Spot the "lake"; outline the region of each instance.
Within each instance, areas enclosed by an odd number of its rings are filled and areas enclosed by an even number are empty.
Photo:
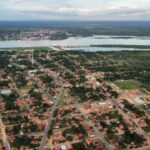
[[[4,48],[21,47],[31,47],[48,46],[48,47],[55,46],[60,46],[65,47],[69,46],[73,48],[64,48],[67,50],[73,50],[77,49],[78,50],[97,51],[114,50],[112,51],[119,50],[136,50],[138,49],[130,48],[115,48],[111,47],[107,48],[97,47],[87,47],[90,45],[149,45],[150,47],[150,37],[145,37],[127,36],[94,36],[90,37],[71,37],[67,39],[63,40],[38,40],[34,41],[30,40],[15,41],[15,40],[4,41],[0,41],[0,48]]]

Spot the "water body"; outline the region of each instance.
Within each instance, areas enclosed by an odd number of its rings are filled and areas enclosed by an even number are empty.
[[[107,48],[99,47],[87,47],[90,45],[146,45],[150,46],[150,37],[144,37],[126,36],[93,36],[91,37],[71,37],[67,39],[63,40],[38,40],[34,41],[30,40],[14,41],[16,40],[4,41],[0,41],[0,48],[4,48],[21,47],[31,47],[48,46],[48,47],[55,46],[61,46],[65,47],[69,46],[70,47],[75,47],[73,48],[66,48],[66,50],[70,49],[73,50],[77,49],[78,50],[97,51],[113,50],[111,51],[120,50],[137,50],[133,48],[115,48],[111,47]]]
[[[81,47],[83,48],[79,47],[75,47],[77,48],[73,47],[71,48],[64,48],[64,50],[69,50],[70,51],[71,50],[76,51],[74,50],[83,51],[91,52],[102,51],[142,51],[149,50],[150,52],[150,49],[145,49],[131,48],[118,48],[108,47],[110,48],[102,47]]]

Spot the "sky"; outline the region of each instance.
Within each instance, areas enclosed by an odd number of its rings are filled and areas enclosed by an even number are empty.
[[[150,0],[0,0],[0,20],[150,20]]]

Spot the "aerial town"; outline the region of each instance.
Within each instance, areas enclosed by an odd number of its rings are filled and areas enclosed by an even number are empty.
[[[150,150],[150,67],[150,52],[146,51],[102,52],[65,51],[61,50],[57,51],[52,48],[42,47],[36,48],[26,48],[0,49],[0,139],[0,150],[6,149],[9,150],[93,150]]]
[[[36,29],[32,29],[32,28],[27,30],[19,29],[15,29],[17,30],[12,29],[12,31],[8,32],[2,29],[2,31],[0,28],[0,39],[1,41],[8,40],[60,40],[65,39],[70,35],[62,29],[63,30],[59,29],[55,28],[56,29],[42,29],[44,28]]]

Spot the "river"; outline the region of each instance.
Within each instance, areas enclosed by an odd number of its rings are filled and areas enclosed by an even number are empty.
[[[47,47],[56,46],[74,46],[78,48],[72,48],[72,50],[76,50],[74,49],[80,50],[78,49],[84,50],[84,48],[80,48],[80,46],[85,46],[87,51],[97,51],[114,50],[112,51],[119,50],[136,50],[133,48],[114,48],[108,47],[110,48],[93,47],[87,48],[87,46],[92,45],[149,45],[150,47],[150,37],[141,37],[127,36],[129,37],[123,36],[94,36],[90,37],[71,37],[67,39],[63,40],[25,40],[21,40],[15,41],[17,40],[0,41],[0,48],[4,48],[21,47],[34,47],[49,46]],[[70,47],[69,49],[71,49]]]

